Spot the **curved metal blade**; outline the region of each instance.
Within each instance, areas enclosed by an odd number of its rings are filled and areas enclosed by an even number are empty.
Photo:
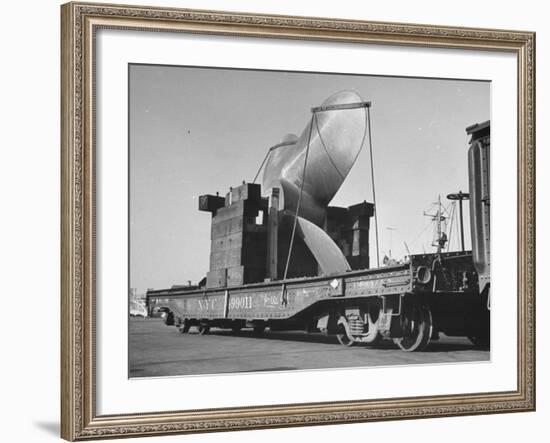
[[[299,238],[301,238],[308,247],[315,258],[321,269],[322,274],[329,275],[345,272],[351,270],[350,266],[342,252],[326,232],[311,222],[301,217],[297,217],[297,228],[296,233]],[[293,223],[294,219],[294,214],[284,212],[283,217],[288,218],[288,224]]]
[[[262,187],[266,193],[272,187],[282,188],[282,209],[295,213],[302,183],[305,157],[309,138],[309,151],[303,187],[299,216],[319,226],[323,226],[326,208],[342,184],[354,163],[361,149],[366,132],[366,111],[363,107],[334,111],[320,112],[308,123],[295,144],[285,146],[272,151],[264,171]],[[323,102],[323,106],[356,103],[363,100],[355,91],[342,91],[331,96]]]

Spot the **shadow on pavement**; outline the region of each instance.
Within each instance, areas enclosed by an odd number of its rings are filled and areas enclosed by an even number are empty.
[[[335,336],[325,336],[319,333],[310,333],[291,331],[266,331],[262,334],[258,335],[252,331],[244,330],[237,333],[230,331],[213,329],[210,333],[211,335],[227,337],[243,337],[255,339],[287,341],[310,343],[332,344],[341,346]],[[462,338],[450,338],[446,337],[439,341],[433,341],[424,352],[446,352],[469,351],[476,350],[488,352],[489,348],[479,348]],[[385,340],[381,343],[376,345],[364,345],[358,344],[352,347],[357,348],[394,351],[399,349],[391,340]],[[189,334],[197,334],[196,331],[191,330]],[[454,340],[460,340],[459,342]]]

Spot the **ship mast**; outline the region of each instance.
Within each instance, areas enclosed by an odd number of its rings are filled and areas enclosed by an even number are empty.
[[[435,204],[437,209],[435,214],[432,214],[424,212],[424,215],[431,217],[433,222],[435,225],[435,236],[431,246],[437,247],[437,254],[441,253],[442,249],[444,249],[448,240],[447,234],[445,232],[444,226],[443,226],[447,219],[447,215],[444,215],[444,211],[441,202],[441,198],[438,194],[438,199]]]

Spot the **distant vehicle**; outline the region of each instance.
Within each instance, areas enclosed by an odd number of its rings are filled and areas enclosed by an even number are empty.
[[[148,313],[144,302],[134,300],[130,300],[130,307],[129,312],[131,317],[142,317],[144,318],[148,316]]]

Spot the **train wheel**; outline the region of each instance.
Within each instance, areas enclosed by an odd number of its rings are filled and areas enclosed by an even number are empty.
[[[468,336],[468,339],[478,348],[482,349],[486,349],[490,347],[490,339],[488,334],[481,334],[478,336]]]
[[[478,327],[474,331],[470,331],[468,338],[477,348],[484,349],[489,349],[490,345],[490,312],[487,307],[489,304],[487,299],[489,294],[488,295],[488,291],[484,293],[483,304],[480,312],[478,321],[476,322]]]
[[[209,334],[210,330],[210,326],[208,325],[201,325],[198,327],[198,331],[200,335],[204,335]]]
[[[353,346],[355,343],[352,338],[348,335],[346,328],[343,322],[346,321],[345,319],[338,323],[338,331],[336,335],[337,339],[339,343],[345,346]]]
[[[373,346],[377,345],[381,343],[383,339],[382,335],[376,331],[377,332],[370,333],[366,336],[363,337],[361,342],[366,344],[369,345]]]
[[[184,334],[189,332],[190,327],[190,323],[188,319],[184,319],[182,323],[179,328],[180,333]]]
[[[163,316],[163,320],[165,324],[165,325],[170,326],[174,325],[174,316],[172,312],[165,312],[165,313]]]
[[[402,316],[402,325],[404,337],[394,338],[394,342],[398,345],[400,349],[410,352],[423,350],[429,345],[433,329],[433,324],[432,315],[429,307],[422,305],[405,307]]]
[[[256,335],[262,335],[264,332],[266,327],[264,326],[266,325],[258,325],[253,327],[253,334]]]

